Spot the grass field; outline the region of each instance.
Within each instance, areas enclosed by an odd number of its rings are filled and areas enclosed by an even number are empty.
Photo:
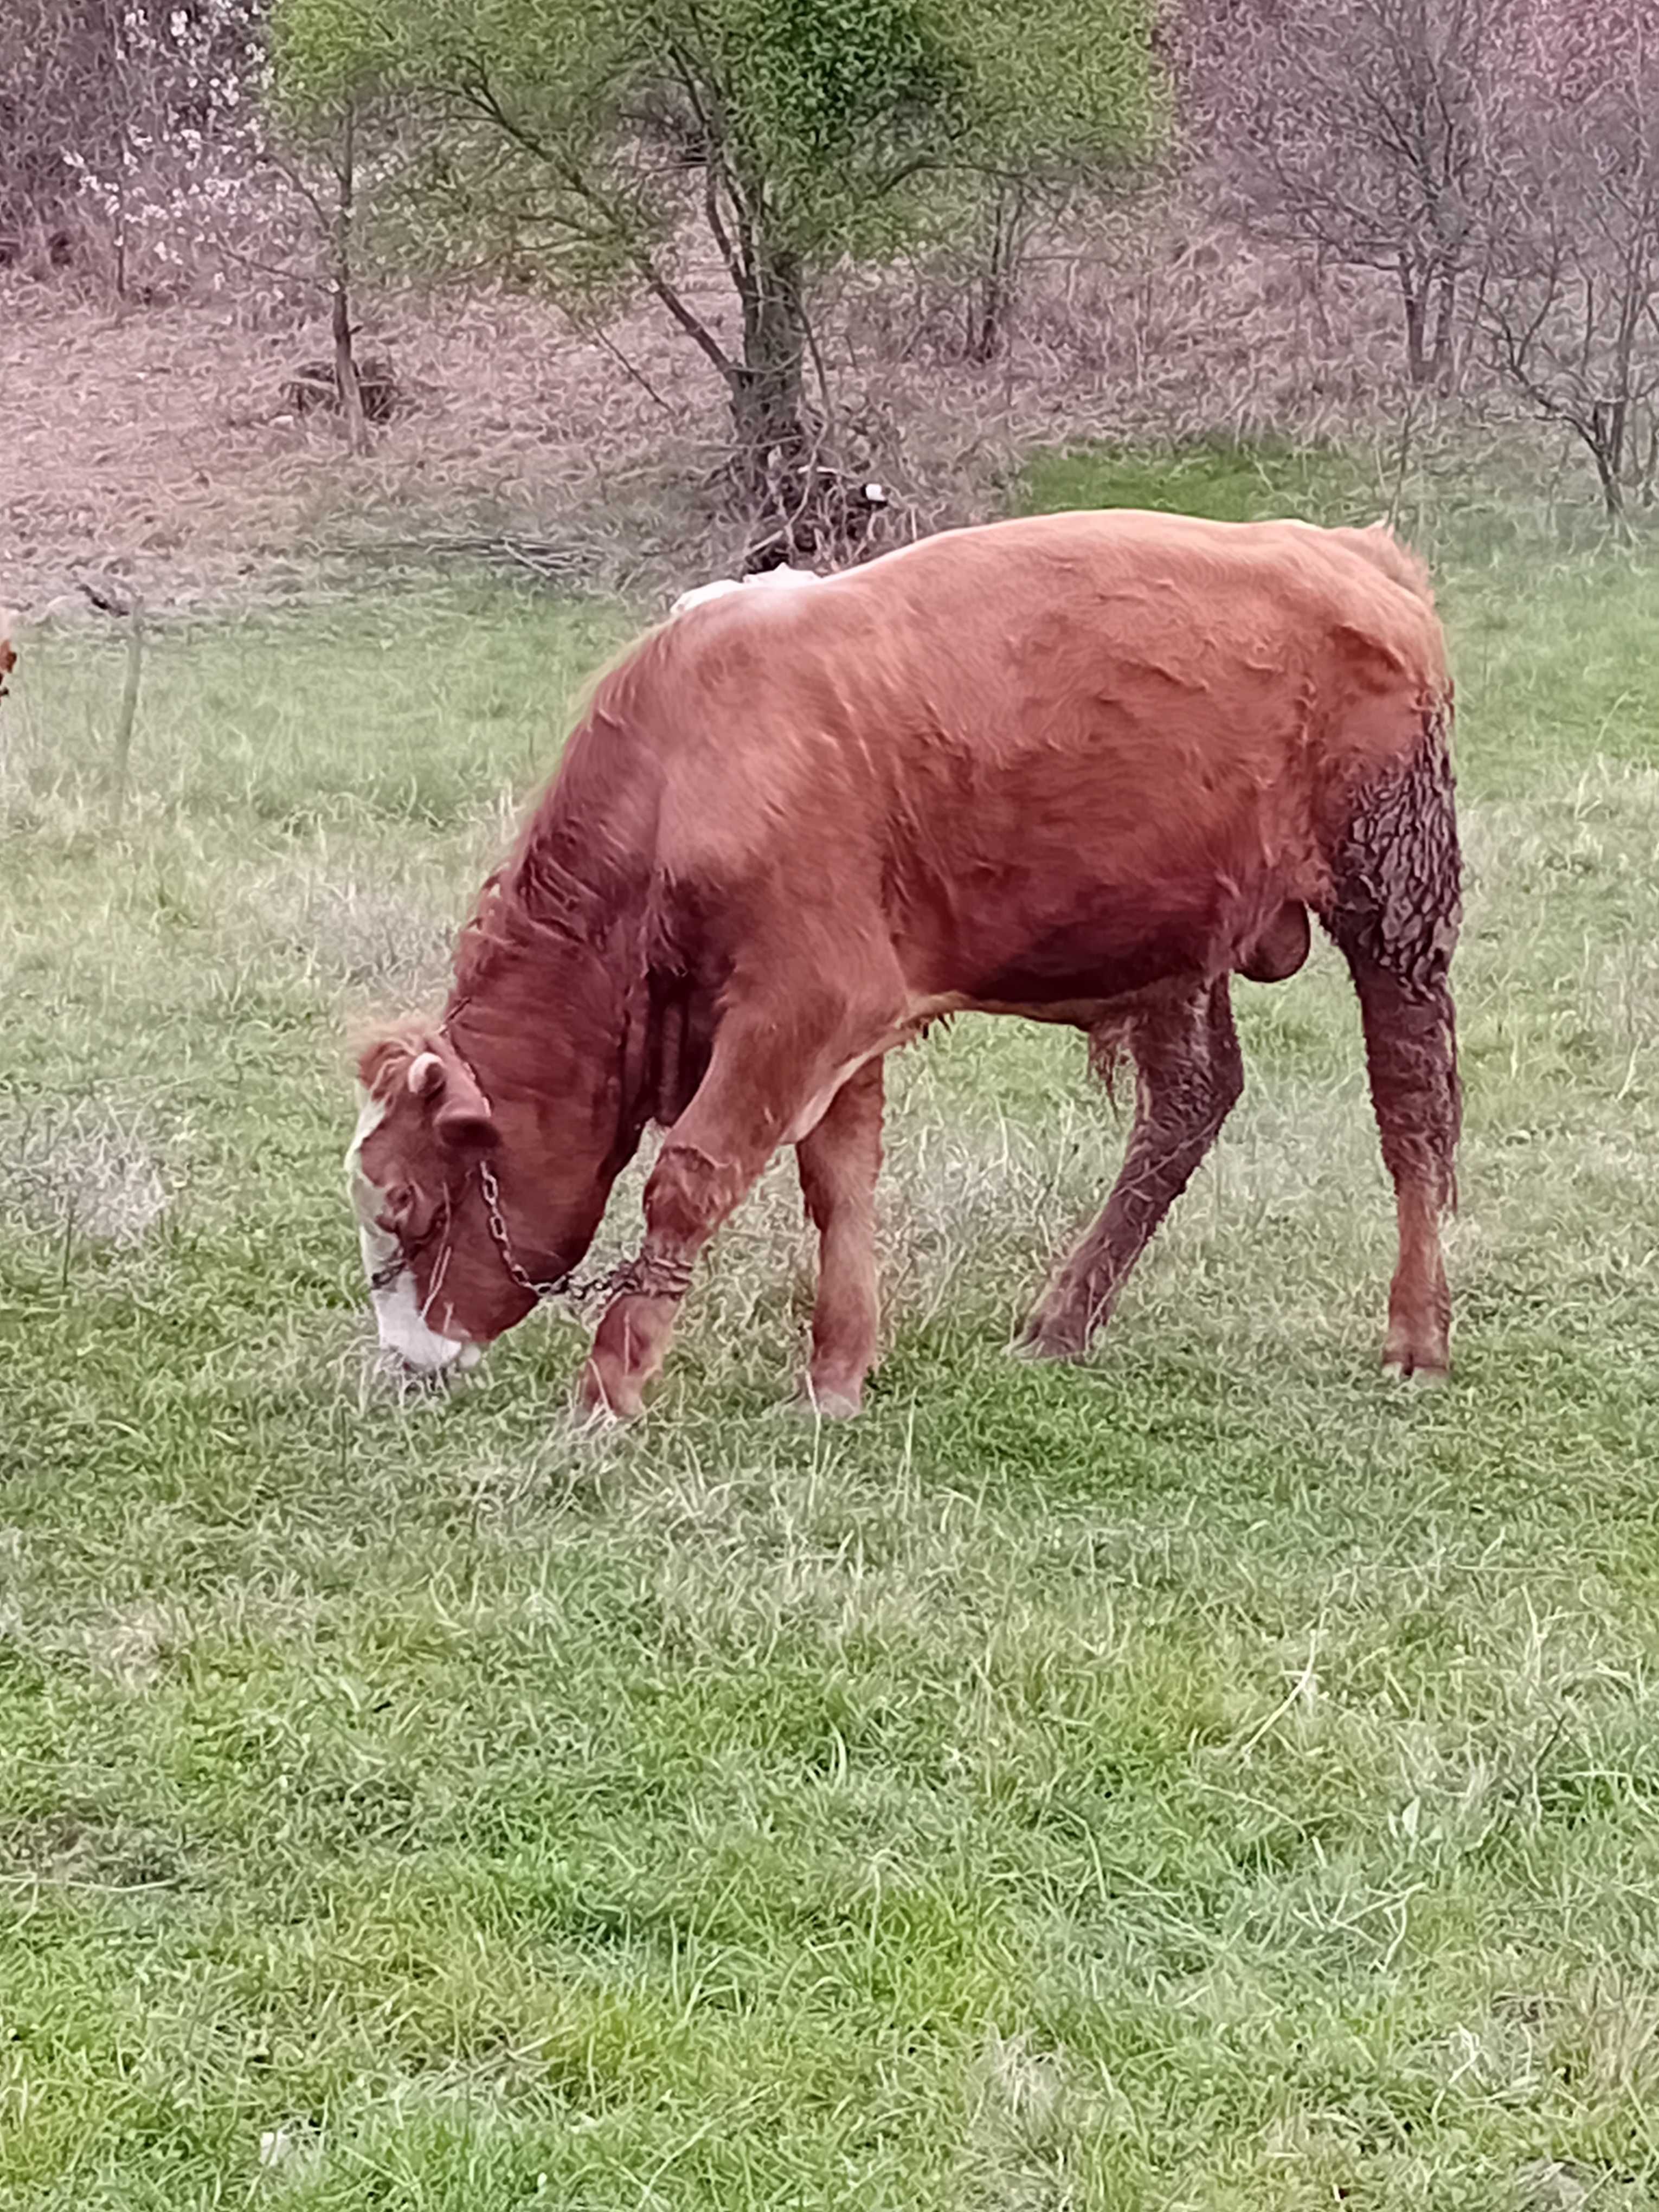
[[[112,836],[98,777],[121,667],[95,640],[27,639],[0,750],[0,2205],[55,2212],[177,2212],[198,2207],[866,2211],[1561,2212],[1659,2202],[1659,578],[1638,559],[1467,539],[1441,550],[1460,684],[1469,918],[1459,974],[1468,1123],[1454,1265],[1457,1376],[1440,1392],[1400,1391],[1376,1372],[1392,1233],[1346,986],[1328,948],[1290,985],[1240,988],[1249,1093],[1085,1369],[1030,1370],[1004,1350],[1044,1265],[1109,1181],[1121,1133],[1067,1039],[965,1023],[897,1067],[884,1211],[891,1347],[865,1419],[823,1431],[775,1413],[800,1345],[805,1241],[781,1170],[719,1245],[647,1424],[600,1451],[573,1445],[560,1419],[579,1344],[569,1323],[532,1322],[446,1400],[402,1405],[375,1385],[339,1158],[353,1118],[341,1037],[352,1013],[437,993],[450,927],[555,751],[572,689],[627,627],[615,611],[458,593],[161,636],[149,657],[127,823]],[[1090,456],[1043,465],[1032,500],[1109,495],[1117,479]],[[1197,471],[1182,500],[1278,498]],[[630,1241],[637,1177],[619,1197],[602,1252]]]

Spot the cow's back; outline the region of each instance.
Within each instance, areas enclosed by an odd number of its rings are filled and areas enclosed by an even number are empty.
[[[1085,971],[1126,990],[1172,968],[1212,965],[1276,898],[1319,899],[1323,883],[1322,813],[1358,778],[1407,753],[1447,682],[1437,622],[1401,550],[1376,532],[1328,532],[1295,524],[1226,526],[1154,514],[1051,516],[940,535],[801,593],[731,596],[677,619],[646,642],[617,697],[663,767],[659,851],[667,874],[744,905],[778,885],[803,915],[816,906],[843,928],[880,923],[897,944],[916,989],[992,1000],[1051,994]]]

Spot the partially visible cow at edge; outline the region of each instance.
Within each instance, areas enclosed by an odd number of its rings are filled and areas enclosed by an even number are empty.
[[[1447,664],[1425,571],[1388,533],[1118,513],[1066,514],[942,534],[808,588],[718,592],[649,633],[600,684],[550,787],[459,938],[453,989],[441,1018],[380,1036],[361,1055],[363,1110],[349,1167],[382,1341],[419,1370],[469,1364],[577,1267],[647,1123],[667,1132],[644,1192],[645,1240],[603,1312],[579,1391],[588,1412],[631,1417],[659,1366],[696,1257],[783,1145],[792,1145],[821,1251],[808,1389],[823,1413],[856,1411],[878,1337],[872,1198],[881,1156],[884,1056],[962,1010],[1018,1014],[1084,1030],[1097,1065],[1133,1059],[1138,1102],[1124,1164],[1103,1212],[1054,1275],[1024,1332],[1035,1354],[1080,1356],[1164,1214],[1205,1156],[1243,1088],[1230,979],[1282,980],[1303,963],[1315,915],[1346,955],[1360,1003],[1373,1101],[1399,1218],[1383,1358],[1403,1376],[1447,1369],[1450,1311],[1438,1227],[1452,1191],[1460,1108],[1449,970],[1461,916]]]

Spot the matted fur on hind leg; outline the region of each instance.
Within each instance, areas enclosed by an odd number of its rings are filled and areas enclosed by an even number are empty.
[[[1322,919],[1347,961],[1361,1006],[1370,1085],[1383,1158],[1395,1191],[1400,1249],[1389,1294],[1383,1365],[1402,1377],[1443,1376],[1449,1368],[1450,1300],[1441,1247],[1440,1217],[1455,1197],[1455,1155],[1461,1128],[1461,1096],[1449,969],[1461,922],[1461,862],[1453,799],[1448,712],[1427,714],[1420,744],[1411,759],[1361,793],[1334,860],[1333,901]]]
[[[1107,1064],[1119,1039],[1127,1046],[1136,1069],[1136,1114],[1122,1165],[1103,1212],[1068,1257],[1028,1323],[1022,1346],[1037,1357],[1080,1358],[1095,1331],[1109,1318],[1127,1275],[1169,1208],[1203,1160],[1243,1087],[1243,1062],[1232,1017],[1227,977],[1136,1009],[1091,1044],[1097,1065]]]

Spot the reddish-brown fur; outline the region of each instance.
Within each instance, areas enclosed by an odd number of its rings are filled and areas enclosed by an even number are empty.
[[[374,1183],[398,1188],[421,1305],[446,1334],[487,1342],[530,1309],[489,1231],[476,1161],[489,1153],[514,1254],[537,1276],[560,1276],[586,1251],[615,1176],[653,1119],[668,1132],[645,1195],[647,1231],[637,1271],[604,1314],[583,1382],[586,1403],[631,1415],[660,1360],[692,1261],[781,1144],[793,1142],[823,1255],[810,1383],[826,1407],[855,1407],[876,1342],[872,1194],[880,1154],[880,1058],[942,1014],[974,1008],[1063,1023],[1089,1032],[1098,1064],[1125,1050],[1137,1068],[1138,1112],[1122,1172],[1103,1214],[1054,1279],[1026,1334],[1038,1352],[1079,1354],[1163,1213],[1206,1153],[1243,1083],[1228,996],[1232,973],[1277,981],[1302,964],[1313,912],[1348,957],[1362,1005],[1376,1109],[1399,1200],[1401,1243],[1385,1356],[1404,1372],[1446,1367],[1449,1316],[1437,1222],[1451,1191],[1458,1098],[1448,970],[1458,921],[1458,862],[1448,749],[1450,688],[1425,573],[1387,533],[1121,514],[1063,515],[943,535],[803,592],[732,593],[653,631],[600,684],[554,781],[461,938],[454,989],[441,1024],[372,1046],[361,1073],[391,1109],[363,1153]],[[422,1049],[441,1055],[424,1097],[400,1080]]]

